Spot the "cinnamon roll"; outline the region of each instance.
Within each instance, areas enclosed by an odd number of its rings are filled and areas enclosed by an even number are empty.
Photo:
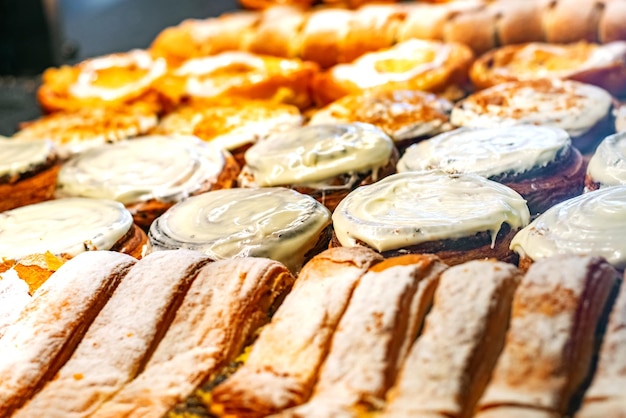
[[[601,142],[590,159],[587,167],[585,181],[585,190],[590,191],[605,187],[626,184],[626,132],[621,132],[616,134],[609,136]]]

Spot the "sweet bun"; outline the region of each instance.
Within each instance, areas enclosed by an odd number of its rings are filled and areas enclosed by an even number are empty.
[[[585,191],[595,190],[604,187],[626,184],[626,133],[621,132],[616,134],[609,136],[602,141],[594,153],[591,157],[587,166],[585,181]]]

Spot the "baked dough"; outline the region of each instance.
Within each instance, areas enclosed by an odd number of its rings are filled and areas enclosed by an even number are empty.
[[[626,133],[622,132],[607,137],[600,143],[588,162],[585,181],[585,191],[591,191],[604,187],[620,185],[626,184]]]

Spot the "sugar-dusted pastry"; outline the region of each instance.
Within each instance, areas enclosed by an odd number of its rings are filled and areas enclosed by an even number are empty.
[[[410,172],[395,174],[370,185],[358,188],[341,201],[333,214],[334,235],[332,242],[333,246],[356,247],[364,246],[375,250],[386,256],[409,253],[434,253],[449,265],[459,264],[472,259],[495,258],[506,261],[513,260],[514,255],[508,248],[511,240],[517,231],[529,223],[530,217],[528,208],[523,198],[516,192],[506,186],[473,174],[449,174],[439,171],[425,172]]]
[[[449,121],[449,114],[453,105],[447,100],[432,94],[416,90],[382,90],[356,93],[347,95],[316,111],[310,117],[309,124],[323,124],[361,122],[369,123],[381,129],[393,139],[394,143],[401,151],[413,143],[451,129]]]
[[[564,415],[567,411],[573,396],[590,372],[597,328],[606,309],[609,297],[620,277],[619,273],[601,257],[569,255],[552,257],[533,264],[522,280],[514,296],[511,320],[504,347],[486,390],[478,405],[479,410],[485,410],[515,407],[544,411]],[[491,416],[508,416],[495,413]]]
[[[82,152],[93,147],[135,137],[146,133],[158,123],[156,113],[136,107],[123,107],[107,108],[101,107],[99,108],[84,108],[70,111],[58,112],[24,124],[21,128],[13,137],[15,139],[44,140],[52,142],[61,158],[65,159],[74,154]]]
[[[50,68],[44,72],[41,86],[38,91],[38,100],[45,111],[74,110],[89,107],[100,107],[104,106],[117,107],[121,105],[136,104],[155,110],[160,110],[158,98],[153,89],[154,83],[167,72],[167,62],[161,58],[155,58],[146,51],[142,50],[133,50],[125,53],[117,53],[94,58],[83,61],[73,66],[63,66],[59,68]]]
[[[159,216],[175,203],[188,197],[212,190],[232,187],[236,180],[239,168],[233,158],[220,149],[207,144],[195,136],[148,136],[112,144],[106,144],[89,150],[66,161],[59,172],[56,197],[85,197],[114,200],[123,203],[133,216],[135,224],[147,230],[154,219]]]
[[[398,156],[398,152],[389,136],[379,129],[369,124],[353,123],[310,125],[271,135],[249,148],[245,155],[245,164],[239,176],[239,187],[287,187],[312,196],[332,211],[348,193],[361,185],[373,183],[394,172]]]
[[[381,261],[382,257],[370,250],[363,248],[334,248],[321,253],[305,265],[291,291],[273,317],[271,322],[263,329],[252,347],[245,364],[223,383],[214,388],[211,396],[212,412],[219,416],[262,417],[302,403],[310,396],[319,370],[327,354],[336,328],[360,279],[371,266]]]
[[[0,137],[0,197],[0,212],[29,204],[47,200],[53,197],[56,184],[56,177],[59,169],[57,153],[52,143],[48,141],[15,140],[7,138]]]
[[[448,93],[449,97],[458,98],[465,87],[468,68],[473,57],[471,50],[462,44],[412,39],[397,44],[389,48],[365,54],[348,64],[337,65],[317,75],[313,84],[313,94],[318,105],[325,105],[346,95],[370,89],[399,89],[420,90],[438,93]]]
[[[268,323],[270,312],[274,311],[286,292],[293,284],[294,278],[281,263],[263,258],[247,258],[216,261],[205,265],[195,279],[165,334],[137,377],[128,383],[110,400],[101,406],[91,417],[161,417],[172,407],[192,393],[195,388],[236,358],[260,327]]]
[[[542,126],[520,125],[520,126],[485,128],[460,128],[418,143],[408,148],[397,164],[397,172],[429,170],[442,170],[449,173],[470,173],[477,174],[506,185],[519,193],[527,202],[531,214],[541,213],[557,203],[582,193],[585,174],[585,165],[579,151],[573,147],[567,132],[561,129]]]
[[[614,125],[612,111],[613,100],[610,94],[601,88],[571,80],[549,79],[541,79],[529,81],[516,81],[499,84],[473,94],[456,104],[451,114],[451,121],[455,126],[472,127],[492,127],[528,124],[541,125],[562,128],[570,135],[573,145],[583,153],[591,153],[603,138],[614,131]]]
[[[52,378],[70,356],[89,325],[98,314],[119,283],[136,260],[128,255],[105,251],[99,251],[80,254],[66,263],[47,280],[36,292],[15,323],[10,326],[0,340],[0,416],[9,416],[22,405],[48,380]]]
[[[359,410],[376,410],[384,401],[386,391],[392,385],[410,347],[413,343],[432,300],[440,275],[448,267],[433,256],[411,254],[390,258],[375,265],[361,278],[339,323],[333,337],[328,354],[320,370],[311,398],[303,405],[285,411],[278,416],[285,417],[321,417],[336,416],[334,411],[350,411],[354,414]]]
[[[605,44],[596,44],[583,41],[567,44],[533,43],[510,45],[492,50],[479,57],[473,64],[470,70],[470,76],[473,84],[479,88],[486,88],[503,82],[552,78],[569,79],[596,85],[605,89],[616,96],[622,96],[626,91],[626,41],[617,41]]]
[[[574,197],[552,207],[515,235],[511,243],[511,249],[520,255],[520,267],[527,268],[532,262],[558,254],[574,254],[602,256],[618,269],[622,270],[626,269],[626,244],[624,237],[626,230],[626,185],[605,188]]]
[[[157,252],[144,258],[133,266],[89,327],[73,354],[57,373],[54,380],[49,381],[14,417],[57,416],[88,417],[137,375],[168,326],[199,271],[210,259],[197,252],[186,250]]]
[[[122,204],[111,200],[83,198],[66,198],[47,201],[25,206],[0,213],[0,259],[18,260],[31,254],[51,252],[56,255],[73,257],[85,251],[100,250],[109,250],[123,252],[137,257],[141,256],[147,235],[133,223],[132,215]]]
[[[490,260],[475,260],[448,269],[442,274],[434,299],[434,306],[428,315],[421,335],[413,345],[409,354],[393,387],[388,394],[383,416],[392,417],[411,417],[426,413],[436,413],[450,417],[469,417],[487,384],[504,343],[506,330],[508,326],[514,292],[521,278],[521,272],[511,264]]]
[[[618,133],[607,137],[600,143],[590,159],[586,169],[585,186],[586,191],[596,190],[603,187],[622,185],[626,184],[626,132],[618,132]]]
[[[283,262],[294,272],[299,271],[304,262],[327,246],[330,234],[330,213],[324,206],[309,196],[284,188],[259,188],[255,189],[229,189],[213,191],[189,198],[175,205],[153,222],[149,232],[148,252],[170,249],[186,248],[203,252],[215,260],[234,257],[265,257]]]

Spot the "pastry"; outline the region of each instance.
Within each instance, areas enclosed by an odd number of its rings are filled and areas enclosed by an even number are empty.
[[[47,200],[52,198],[55,190],[57,173],[59,169],[57,153],[50,141],[21,141],[0,137],[0,197],[0,212],[22,206]]]
[[[413,346],[388,397],[383,416],[394,417],[411,417],[426,413],[435,413],[450,417],[469,417],[488,382],[498,356],[504,344],[504,339],[509,320],[513,295],[521,277],[519,270],[511,264],[489,260],[475,260],[450,268],[442,274],[434,299],[434,305],[427,317],[423,332]]]
[[[361,185],[372,183],[394,172],[398,156],[392,141],[384,132],[369,124],[353,123],[354,124],[311,125],[272,135],[252,146],[245,154],[245,164],[239,176],[239,187],[288,187],[305,194],[312,196],[332,211],[341,200],[351,191]]]
[[[254,26],[250,28],[240,36],[245,44],[244,49],[255,54],[268,55],[289,58],[300,58],[300,39],[299,34],[308,16],[308,12],[304,12],[300,6],[281,4],[269,8],[260,13],[258,21]]]
[[[595,341],[595,333],[606,307],[609,296],[620,278],[618,272],[603,259],[596,257],[570,255],[553,257],[533,264],[522,280],[514,296],[511,321],[504,347],[486,390],[479,402],[479,410],[485,410],[514,407],[545,411],[562,415],[567,412],[573,395],[579,388],[590,371]]]
[[[214,388],[211,396],[212,412],[219,416],[262,417],[302,403],[310,396],[318,372],[330,347],[332,337],[354,289],[361,278],[371,266],[381,261],[382,257],[370,250],[363,248],[336,248],[327,250],[310,260],[300,273],[292,291],[288,294],[268,325],[263,329],[252,347],[245,364],[223,383]]]
[[[61,256],[73,257],[85,251],[100,250],[109,250],[123,252],[138,258],[142,255],[143,247],[147,240],[145,233],[134,224],[130,212],[120,203],[108,200],[81,198],[66,198],[53,200],[25,206],[0,213],[0,259],[18,260],[32,254],[49,252]]]
[[[390,136],[401,153],[411,144],[443,132],[452,129],[449,119],[449,114],[453,105],[447,100],[428,93],[415,90],[382,90],[380,91],[369,91],[347,95],[316,111],[310,117],[309,124],[324,124],[362,122],[371,124],[379,128]]]
[[[306,261],[326,247],[330,236],[330,213],[325,207],[310,197],[285,188],[260,188],[256,189],[229,189],[213,191],[189,198],[175,205],[154,221],[149,232],[148,252],[170,249],[186,248],[203,252],[215,260],[234,257],[265,257],[282,262],[294,272],[298,272]]]
[[[433,253],[450,265],[459,264],[472,259],[495,258],[506,261],[514,261],[514,254],[508,249],[510,241],[518,230],[529,223],[530,215],[524,199],[516,192],[508,187],[476,175],[466,174],[449,174],[442,172],[409,172],[392,175],[373,184],[356,189],[340,202],[333,215],[334,236],[332,242],[333,246],[372,248],[386,257],[406,253]]]
[[[626,105],[622,104],[621,104],[614,109],[615,125],[615,130],[618,132],[626,131]]]
[[[615,96],[623,96],[626,92],[626,42],[618,41],[600,45],[582,41],[576,43],[564,44],[530,43],[506,46],[486,52],[475,61],[470,70],[470,77],[474,85],[479,88],[485,88],[504,82],[552,78],[569,79],[600,86]]]
[[[162,214],[175,203],[185,198],[212,190],[233,187],[239,168],[233,158],[218,148],[213,147],[192,136],[147,136],[128,141],[102,145],[75,156],[64,163],[58,175],[57,197],[84,197],[115,200],[123,203],[133,216],[135,224],[147,230],[154,219]]]
[[[62,110],[77,110],[82,108],[101,107],[116,107],[129,104],[138,105],[156,111],[160,109],[158,98],[153,89],[154,83],[167,72],[167,62],[161,58],[154,58],[145,50],[133,50],[125,53],[117,53],[94,58],[83,61],[73,66],[63,66],[59,68],[50,68],[44,72],[41,86],[38,91],[37,97],[44,110],[50,112]]]
[[[532,215],[543,212],[555,204],[582,193],[585,174],[585,165],[579,151],[572,147],[568,134],[561,129],[534,125],[518,125],[520,126],[485,128],[461,128],[442,134],[409,147],[397,164],[397,172],[429,170],[442,170],[449,173],[474,173],[503,184],[518,192],[526,201]]]
[[[89,325],[97,315],[122,279],[136,260],[128,255],[112,252],[99,251],[80,254],[66,263],[56,272],[38,289],[17,320],[7,329],[0,342],[0,416],[9,416],[27,400],[47,380],[53,377],[71,354]]]
[[[609,93],[598,87],[569,80],[549,79],[509,82],[500,84],[473,94],[456,104],[451,114],[452,125],[467,127],[487,127],[512,126],[522,124],[532,124],[562,128],[570,135],[573,145],[584,154],[591,153],[603,138],[614,131],[612,108],[613,100]]]
[[[565,201],[552,207],[515,235],[511,243],[511,249],[518,253],[520,258],[520,267],[526,268],[535,261],[559,254],[574,254],[602,256],[618,269],[622,270],[626,269],[626,250],[623,237],[626,226],[626,186],[614,186],[583,194]]]
[[[315,76],[312,87],[315,100],[318,105],[325,105],[346,95],[373,89],[397,89],[420,90],[445,94],[452,98],[458,98],[465,87],[467,72],[473,56],[471,50],[462,44],[412,39],[398,43],[389,48],[365,54],[348,64],[339,64]]]
[[[606,137],[598,146],[594,153],[591,157],[587,166],[585,181],[585,190],[588,191],[596,190],[603,187],[622,185],[626,184],[626,134],[622,132]]]
[[[190,394],[198,385],[235,359],[257,330],[269,320],[269,313],[274,310],[295,280],[283,264],[263,258],[247,258],[217,261],[208,264],[198,273],[167,331],[137,377],[128,383],[110,400],[105,403],[91,416],[95,417],[163,416],[170,408]]]

